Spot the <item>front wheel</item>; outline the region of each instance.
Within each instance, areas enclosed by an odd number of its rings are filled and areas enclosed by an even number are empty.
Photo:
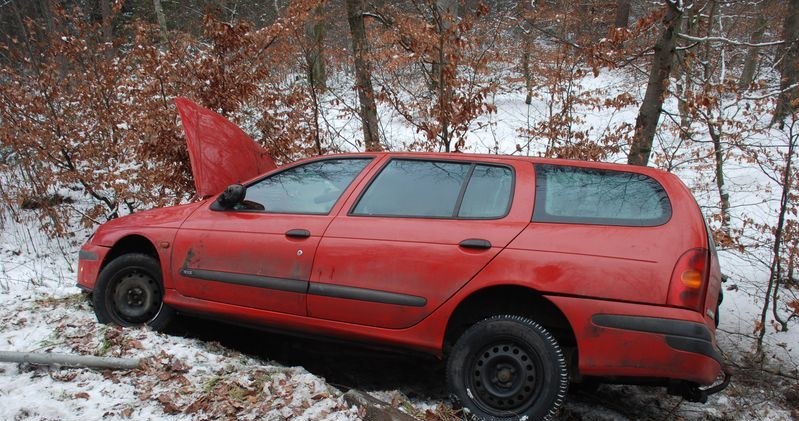
[[[120,256],[111,261],[100,273],[92,297],[93,305],[98,321],[102,323],[111,323],[126,327],[147,325],[156,330],[163,330],[174,317],[174,311],[163,303],[164,291],[160,266],[157,260],[145,254],[132,253]]]
[[[564,401],[568,386],[568,374],[565,356],[555,338],[544,328],[532,320],[523,317],[510,315],[499,315],[482,320],[471,327],[460,337],[453,347],[447,363],[447,381],[453,403],[463,409],[465,418],[492,420],[514,420],[519,419],[552,420]]]

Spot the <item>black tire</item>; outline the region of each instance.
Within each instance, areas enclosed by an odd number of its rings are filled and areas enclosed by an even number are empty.
[[[157,260],[145,254],[132,253],[119,256],[106,265],[100,273],[92,295],[92,300],[95,313],[99,322],[106,324],[114,324],[125,327],[148,325],[155,330],[163,330],[171,321],[174,317],[174,310],[162,302],[164,293],[161,269]]]
[[[512,315],[498,315],[483,320],[470,327],[457,341],[451,351],[447,364],[447,382],[453,404],[463,409],[465,418],[484,420],[515,420],[519,419],[540,420],[552,420],[565,400],[569,383],[566,359],[557,341],[546,329],[530,319]]]

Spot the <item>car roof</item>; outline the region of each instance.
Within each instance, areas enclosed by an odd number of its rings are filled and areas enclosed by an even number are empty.
[[[358,157],[369,156],[380,157],[385,156],[401,158],[416,158],[445,160],[449,159],[458,160],[483,160],[497,162],[503,161],[530,162],[534,164],[547,164],[573,166],[618,171],[634,172],[654,176],[662,177],[674,176],[673,174],[657,168],[617,163],[571,159],[535,157],[513,155],[466,153],[424,152],[356,152],[354,153],[342,153],[323,155],[307,158],[310,160],[331,157]]]

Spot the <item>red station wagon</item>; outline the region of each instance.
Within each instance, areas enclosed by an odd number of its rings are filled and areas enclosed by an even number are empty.
[[[162,329],[177,312],[209,316],[223,320],[419,350],[447,359],[447,383],[455,403],[472,419],[551,419],[564,401],[569,383],[595,380],[667,386],[670,392],[699,402],[728,385],[715,340],[721,277],[716,253],[698,205],[685,185],[675,175],[652,168],[590,162],[493,155],[418,153],[360,153],[315,157],[276,168],[271,159],[233,123],[182,98],[177,104],[185,128],[199,202],[138,213],[104,223],[80,250],[78,285],[91,294],[98,321],[126,326],[146,325]]]

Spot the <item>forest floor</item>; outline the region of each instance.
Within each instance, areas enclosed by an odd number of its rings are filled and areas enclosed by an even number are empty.
[[[182,316],[166,334],[145,329],[124,329],[98,324],[86,298],[75,286],[77,241],[53,240],[36,233],[33,227],[6,222],[0,237],[0,307],[0,350],[73,353],[87,355],[142,358],[146,361],[142,369],[126,371],[39,367],[23,364],[0,363],[0,420],[186,419],[353,420],[363,417],[364,409],[348,405],[342,394],[352,388],[366,392],[422,420],[454,419],[455,415],[446,398],[442,363],[432,358],[392,353],[344,344],[291,337]],[[689,403],[667,394],[663,388],[603,385],[594,391],[571,390],[560,419],[569,420],[799,420],[799,386],[797,369],[781,364],[778,369],[765,366],[765,370],[741,368],[746,358],[748,331],[736,332],[733,320],[750,317],[735,313],[748,312],[748,295],[740,290],[728,291],[722,313],[730,316],[719,332],[719,342],[730,347],[734,377],[729,389],[710,398],[707,404]],[[769,334],[777,360],[790,362],[797,351],[797,334]]]
[[[363,417],[364,409],[349,405],[342,395],[350,388],[362,390],[422,420],[453,419],[455,415],[446,398],[442,363],[434,359],[281,335],[183,317],[164,334],[145,329],[124,329],[98,324],[86,297],[75,287],[78,248],[89,233],[82,231],[70,239],[47,238],[32,224],[19,224],[0,213],[0,340],[0,351],[62,352],[108,356],[144,358],[144,368],[130,371],[49,368],[0,362],[0,420],[190,419],[353,420]],[[751,354],[754,342],[753,331],[762,304],[763,286],[769,274],[764,264],[733,251],[720,252],[723,273],[729,275],[717,338],[734,376],[726,391],[710,397],[706,404],[691,403],[667,394],[664,388],[604,385],[593,391],[571,390],[560,417],[564,420],[620,421],[629,420],[799,420],[799,327],[795,322],[787,333],[768,328],[765,339],[766,363],[755,364]],[[498,113],[488,116],[470,136],[471,152],[516,152],[517,131],[547,104],[541,101],[527,107],[515,96],[497,97]],[[774,202],[754,194],[774,195],[770,189],[752,187],[763,177],[744,166],[726,168],[734,205]],[[416,134],[389,111],[381,112],[384,137],[397,149]],[[632,107],[616,113],[585,110],[586,126],[602,131],[619,121],[634,121],[636,110]],[[586,90],[601,87],[610,96],[629,89],[630,83],[625,77],[587,78]],[[357,138],[360,128],[347,118],[336,119],[341,110],[326,110],[340,138]],[[716,200],[711,191],[693,189],[701,206],[713,206]],[[762,222],[769,217],[767,204],[765,209],[735,207]],[[688,170],[679,174],[689,186],[702,181],[701,176]]]

